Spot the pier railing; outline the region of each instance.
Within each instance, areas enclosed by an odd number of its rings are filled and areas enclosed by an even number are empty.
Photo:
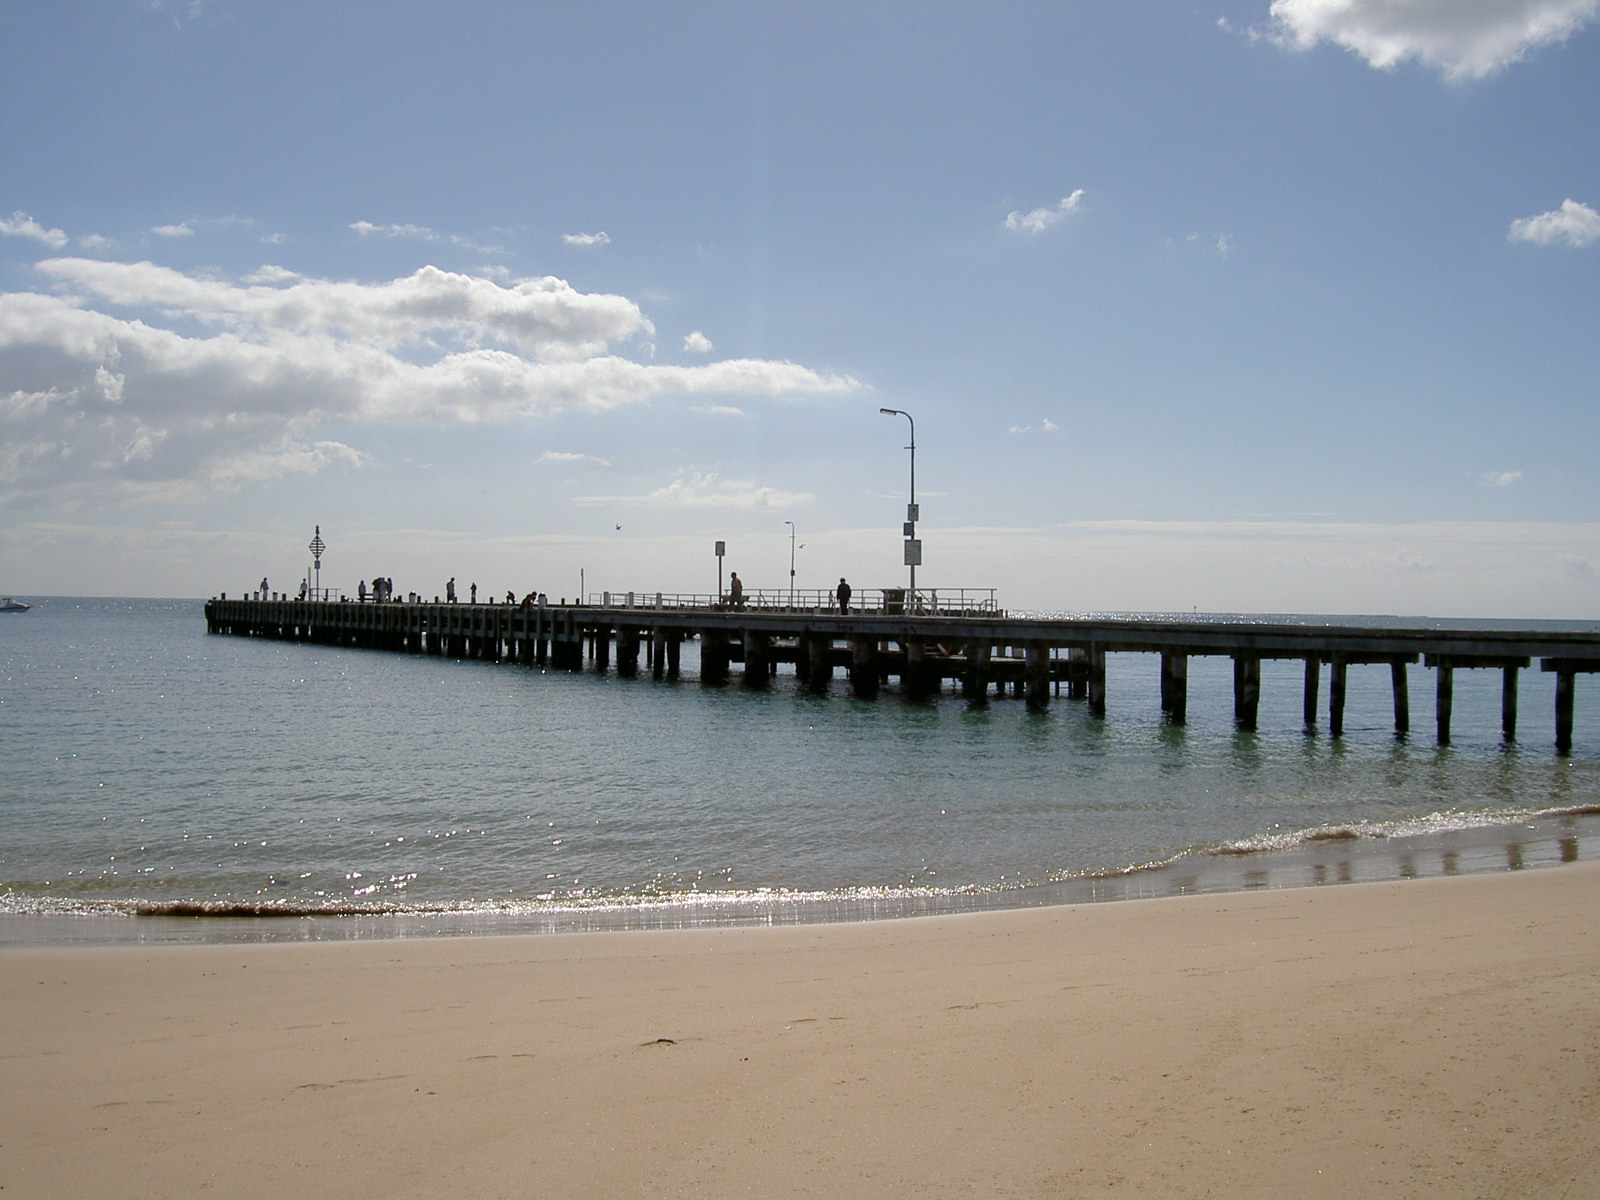
[[[587,594],[584,602],[593,607],[653,610],[678,610],[711,609],[721,611],[741,609],[774,613],[820,614],[839,611],[836,595],[832,590],[784,589],[747,589],[738,605],[729,594],[634,591],[604,591]],[[996,589],[966,588],[919,589],[908,595],[906,589],[864,589],[855,590],[849,600],[850,612],[962,617],[1003,616],[997,605]]]

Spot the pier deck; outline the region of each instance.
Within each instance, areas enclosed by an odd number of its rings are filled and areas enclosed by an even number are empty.
[[[1435,732],[1441,744],[1450,740],[1454,672],[1460,668],[1502,671],[1502,737],[1516,740],[1518,672],[1533,665],[1555,674],[1555,746],[1562,755],[1571,751],[1576,675],[1600,671],[1600,633],[1397,628],[1139,619],[1043,619],[1011,616],[988,607],[954,605],[935,613],[855,612],[663,602],[653,595],[641,603],[539,605],[215,599],[205,605],[209,631],[216,633],[512,662],[571,670],[614,670],[623,677],[639,674],[641,653],[654,678],[677,677],[682,641],[699,638],[702,682],[725,683],[738,663],[746,686],[764,687],[780,663],[793,664],[796,675],[813,690],[825,691],[836,670],[844,671],[856,695],[870,699],[892,678],[907,697],[928,696],[952,680],[978,704],[995,688],[1010,688],[1036,710],[1062,688],[1104,715],[1107,653],[1159,655],[1162,710],[1174,725],[1186,721],[1188,659],[1224,655],[1233,659],[1235,721],[1243,730],[1256,728],[1262,660],[1285,659],[1304,662],[1304,715],[1307,728],[1316,728],[1323,666],[1328,668],[1328,721],[1331,734],[1342,735],[1348,667],[1373,664],[1390,667],[1397,734],[1410,731],[1409,666],[1419,663],[1435,672]]]

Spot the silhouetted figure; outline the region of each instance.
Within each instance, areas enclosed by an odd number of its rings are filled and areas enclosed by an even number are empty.
[[[838,607],[841,614],[847,614],[849,610],[849,604],[852,593],[852,589],[844,577],[841,577],[836,592]]]
[[[447,581],[446,594],[446,600],[450,603],[456,603],[455,579],[452,577]]]
[[[742,582],[736,572],[731,574],[729,593],[729,602],[733,608],[742,608],[744,601],[744,590]]]

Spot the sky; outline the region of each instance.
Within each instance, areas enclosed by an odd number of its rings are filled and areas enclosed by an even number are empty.
[[[711,593],[734,570],[755,591],[819,590],[847,575],[858,594],[909,582],[902,537],[914,454],[921,588],[978,590],[1011,611],[1395,614],[1495,618],[1600,619],[1600,0],[1238,0],[546,3],[400,0],[18,0],[0,7],[0,593],[201,597],[298,586],[322,537],[321,583],[348,591],[378,574],[427,597],[477,582],[483,594]]]

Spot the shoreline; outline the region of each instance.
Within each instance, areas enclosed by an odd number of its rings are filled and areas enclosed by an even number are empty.
[[[1592,1125],[1600,1112],[1600,1003],[1592,983],[1600,972],[1600,861],[1544,869],[831,925],[269,945],[17,947],[0,952],[1,1187],[25,1196],[148,1197],[199,1193],[275,1195],[334,1187],[347,1197],[1084,1195],[1265,1197],[1593,1195]]]
[[[1177,855],[1166,861],[1104,874],[1089,874],[1015,887],[953,892],[871,891],[852,896],[764,893],[639,902],[355,914],[311,914],[229,909],[207,914],[121,913],[0,913],[0,954],[15,946],[182,945],[538,936],[578,933],[823,925],[1232,893],[1520,871],[1600,859],[1600,810],[1583,807],[1463,824],[1457,814],[1445,828],[1429,828],[1426,820],[1393,827],[1352,824]]]

